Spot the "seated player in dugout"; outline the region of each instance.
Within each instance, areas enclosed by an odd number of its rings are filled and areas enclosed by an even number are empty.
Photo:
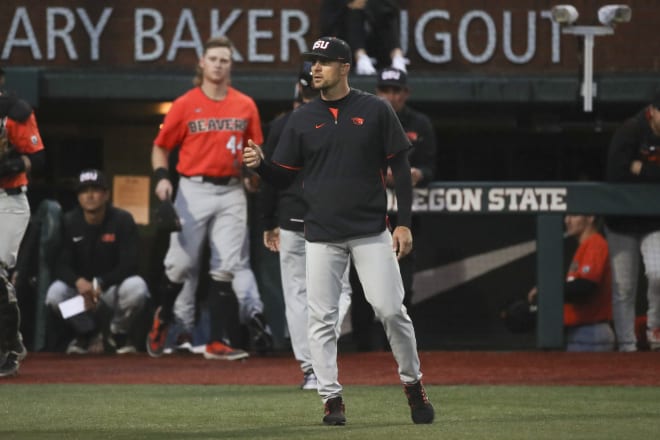
[[[138,274],[138,261],[139,241],[137,225],[129,212],[110,205],[110,192],[104,174],[95,168],[80,172],[76,188],[79,205],[64,215],[62,223],[62,248],[54,269],[55,280],[48,289],[45,303],[59,315],[59,304],[78,295],[84,299],[85,311],[66,320],[76,335],[67,348],[68,354],[81,354],[106,351],[121,354],[136,352],[136,348],[130,338],[135,320],[139,316],[150,295],[145,281]]]
[[[567,351],[583,351],[598,352],[614,350],[615,336],[611,325],[612,317],[612,301],[611,272],[607,242],[599,230],[599,221],[594,215],[566,215],[565,222],[567,235],[578,240],[579,245],[572,258],[568,271],[564,288],[564,324]],[[538,293],[535,286],[528,294],[528,302],[536,303]]]

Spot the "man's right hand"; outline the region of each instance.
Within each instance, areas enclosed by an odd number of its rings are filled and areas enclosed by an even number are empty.
[[[259,167],[264,156],[260,146],[255,143],[249,138],[248,144],[243,151],[243,161],[246,166],[253,169]]]
[[[279,227],[271,230],[264,231],[263,238],[265,247],[269,249],[270,251],[275,252],[279,252],[280,238],[280,231]]]
[[[169,179],[162,178],[158,182],[155,188],[155,192],[160,201],[170,200],[173,190],[172,184]]]
[[[93,283],[84,278],[80,277],[76,282],[76,289],[80,295],[84,298],[86,310],[94,309],[97,305],[99,300],[100,295],[100,291],[94,289]]]

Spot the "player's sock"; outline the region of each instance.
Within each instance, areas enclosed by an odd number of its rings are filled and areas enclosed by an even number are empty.
[[[174,304],[178,295],[182,289],[184,284],[182,283],[175,283],[171,281],[165,276],[161,289],[161,311],[159,316],[161,321],[168,323],[173,322],[173,312]]]
[[[211,320],[210,325],[210,333],[211,341],[224,341],[235,348],[240,347],[242,338],[239,317],[239,305],[236,295],[231,286],[231,282],[211,280],[209,287],[208,303]]]

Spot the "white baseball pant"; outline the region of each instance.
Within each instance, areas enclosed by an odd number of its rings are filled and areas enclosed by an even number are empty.
[[[305,240],[302,232],[292,231],[280,228],[280,249],[279,254],[281,278],[285,304],[285,313],[294,356],[299,363],[302,371],[305,372],[312,368],[312,363],[308,333],[308,311]],[[339,308],[338,317],[335,327],[335,331],[337,339],[341,334],[341,326],[350,306],[351,300],[351,286],[348,278],[350,267],[348,263],[341,280],[341,293],[339,299]]]
[[[13,195],[8,195],[4,190],[0,189],[0,274],[7,276],[6,270],[13,267],[16,263],[17,256],[21,241],[26,230],[30,217],[30,209],[27,197],[24,193]]]
[[[182,176],[179,182],[179,187],[174,204],[181,221],[182,230],[171,234],[169,248],[164,262],[166,275],[173,283],[184,283],[194,268],[198,268],[202,245],[208,236],[210,247],[210,272],[211,278],[217,281],[231,281],[235,272],[240,268],[241,250],[245,239],[247,216],[247,203],[243,189],[238,180],[235,184],[220,185],[204,182],[196,182]]]
[[[648,309],[647,314],[647,324],[649,328],[660,327],[660,230],[641,235],[631,234],[622,234],[607,228],[606,231],[612,270],[612,298],[614,327],[619,351],[636,351],[635,318],[635,308],[640,262],[640,251],[643,262],[648,285],[647,290]]]

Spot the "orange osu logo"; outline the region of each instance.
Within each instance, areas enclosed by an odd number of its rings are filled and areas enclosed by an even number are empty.
[[[364,119],[360,117],[355,117],[351,119],[354,125],[356,125],[360,126],[364,124]]]
[[[106,233],[101,236],[101,241],[104,242],[114,242],[116,238],[114,233]]]

